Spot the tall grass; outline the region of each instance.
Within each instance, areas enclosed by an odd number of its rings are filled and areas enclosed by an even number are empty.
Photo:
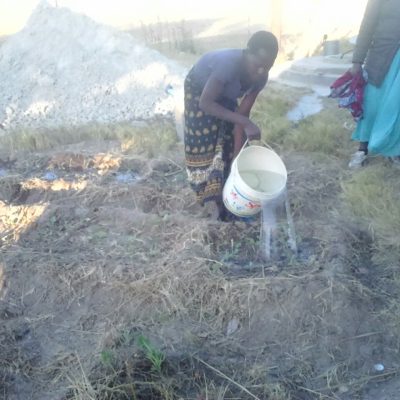
[[[376,165],[364,169],[352,176],[353,177],[343,184],[343,195],[345,203],[352,215],[356,217],[372,234],[374,241],[375,253],[374,260],[383,264],[394,263],[398,263],[400,259],[400,191],[398,183],[399,170],[382,165],[376,166]]]
[[[51,149],[61,145],[65,145],[84,141],[101,140],[116,140],[120,142],[122,150],[136,152],[144,152],[151,156],[169,150],[176,142],[177,138],[175,129],[171,122],[159,122],[157,123],[138,125],[137,126],[128,124],[105,125],[95,124],[77,127],[70,127],[51,129],[22,129],[0,136],[0,149],[7,155],[20,151],[38,151]]]
[[[273,145],[282,145],[285,141],[287,136],[290,134],[292,125],[286,116],[288,112],[295,104],[296,100],[295,101],[296,96],[293,96],[293,89],[288,89],[285,93],[279,86],[278,88],[271,86],[266,89],[264,94],[258,98],[252,112],[252,118],[262,131],[262,138],[270,144]]]
[[[252,117],[262,130],[263,139],[273,146],[280,146],[287,150],[292,150],[323,154],[346,158],[350,152],[351,142],[350,138],[351,133],[348,127],[352,127],[351,119],[347,113],[342,110],[338,110],[336,105],[331,102],[327,102],[326,107],[323,111],[315,115],[308,117],[296,124],[288,120],[287,113],[295,106],[297,102],[304,93],[304,90],[297,89],[281,86],[275,87],[267,87],[264,95],[259,98],[252,113]]]
[[[302,151],[322,153],[341,157],[349,153],[350,141],[350,137],[351,133],[345,127],[345,122],[348,121],[348,117],[345,113],[329,108],[300,122],[287,139],[285,143],[287,147]]]

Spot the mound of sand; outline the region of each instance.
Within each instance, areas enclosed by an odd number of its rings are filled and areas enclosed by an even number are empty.
[[[22,127],[50,127],[85,124],[93,122],[108,123],[149,119],[159,115],[166,115],[174,111],[174,98],[168,94],[166,88],[171,85],[175,88],[180,88],[185,71],[182,67],[157,52],[142,45],[131,35],[97,23],[87,17],[73,12],[65,8],[56,8],[43,1],[33,13],[24,29],[7,40],[0,48],[0,123],[3,130],[10,131]]]

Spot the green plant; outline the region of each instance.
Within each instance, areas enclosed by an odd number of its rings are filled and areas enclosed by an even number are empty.
[[[230,248],[225,250],[223,254],[222,255],[221,260],[223,263],[226,262],[234,261],[239,255],[241,250],[241,243],[232,239],[231,238],[230,247]]]
[[[114,361],[114,353],[110,350],[103,350],[100,354],[100,358],[102,363],[106,366],[112,366],[112,365]]]
[[[138,343],[140,347],[144,350],[146,357],[151,363],[152,365],[152,369],[160,374],[162,366],[165,360],[165,354],[158,349],[151,343],[149,339],[142,335],[140,335],[138,339]]]

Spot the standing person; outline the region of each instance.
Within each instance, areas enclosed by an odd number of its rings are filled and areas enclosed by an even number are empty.
[[[185,154],[189,182],[196,195],[198,202],[202,205],[206,205],[210,216],[224,220],[226,211],[222,201],[222,189],[229,172],[233,157],[237,155],[244,143],[246,135],[249,140],[260,139],[260,129],[249,118],[250,112],[258,95],[267,83],[269,71],[275,61],[278,51],[278,43],[276,37],[271,33],[264,31],[259,31],[250,38],[246,49],[228,49],[213,51],[202,56],[187,75],[184,88],[185,94]],[[239,105],[238,99],[242,99]]]
[[[400,162],[400,35],[400,0],[369,0],[359,32],[353,57],[353,66],[351,71],[354,76],[361,71],[363,63],[368,76],[368,83],[365,89],[363,106],[364,110],[364,117],[360,120],[354,133],[352,139],[360,142],[358,151],[354,153],[349,164],[350,168],[359,168],[366,160],[369,152],[392,158],[396,163]]]

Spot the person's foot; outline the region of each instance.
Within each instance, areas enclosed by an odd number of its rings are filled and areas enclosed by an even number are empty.
[[[216,221],[219,219],[220,215],[220,208],[217,202],[218,201],[212,200],[214,201],[209,201],[204,204],[205,216],[206,217],[212,220]]]
[[[361,168],[366,161],[367,159],[367,155],[364,151],[360,151],[360,150],[353,154],[348,165],[350,169],[356,169]]]

